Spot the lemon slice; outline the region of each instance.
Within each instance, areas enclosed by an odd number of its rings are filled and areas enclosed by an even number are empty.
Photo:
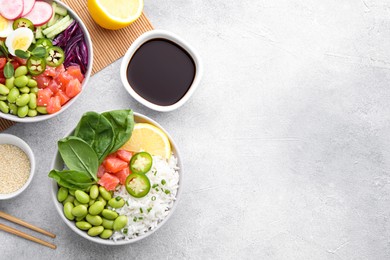
[[[123,28],[129,25],[141,16],[143,8],[143,0],[114,0],[116,1],[108,0],[88,0],[88,9],[91,16],[95,21],[99,25],[104,28],[114,30]]]
[[[122,149],[134,152],[138,152],[145,151],[152,155],[156,155],[168,159],[171,154],[171,146],[168,138],[164,132],[158,128],[150,124],[144,123],[137,123],[134,127],[131,138],[120,148]]]

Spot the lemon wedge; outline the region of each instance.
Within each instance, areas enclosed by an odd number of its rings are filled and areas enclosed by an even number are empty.
[[[170,158],[171,152],[171,147],[170,142],[166,134],[161,130],[153,125],[145,123],[136,123],[134,127],[131,137],[120,149],[123,149],[128,151],[137,152],[145,151],[153,155],[161,156],[166,159]]]
[[[114,30],[120,29],[125,27],[129,25],[141,16],[143,8],[143,0],[114,0],[116,1],[108,0],[88,0],[87,4],[89,12],[94,21],[102,27],[107,29]]]

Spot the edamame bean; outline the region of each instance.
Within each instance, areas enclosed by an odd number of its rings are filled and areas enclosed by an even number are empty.
[[[10,113],[14,115],[17,115],[18,107],[14,104],[10,103],[9,105]]]
[[[16,105],[20,107],[23,106],[27,105],[29,103],[30,99],[30,98],[29,94],[23,94],[19,96],[16,100]]]
[[[17,113],[18,117],[19,117],[23,118],[27,116],[29,109],[27,105],[24,106],[20,107],[19,106]]]
[[[89,203],[90,198],[89,198],[88,194],[83,191],[79,190],[76,190],[75,192],[75,196],[78,201],[83,204]]]
[[[93,215],[97,215],[101,213],[103,211],[104,207],[104,206],[103,202],[99,201],[97,201],[92,205],[88,208],[89,214]]]
[[[29,80],[27,76],[23,75],[22,76],[16,77],[15,76],[14,85],[18,87],[22,87],[26,86]]]
[[[37,87],[37,81],[33,79],[29,79],[27,85],[28,87],[32,88]]]
[[[73,196],[69,194],[68,193],[68,197],[61,203],[65,204],[67,202],[72,202],[73,203],[75,199],[74,196]]]
[[[3,95],[8,95],[10,91],[5,85],[1,84],[0,85],[0,94]]]
[[[21,93],[29,94],[28,93],[30,92],[30,88],[28,87],[23,87],[19,89]]]
[[[0,111],[6,114],[10,113],[9,112],[9,107],[4,101],[0,101]]]
[[[103,221],[101,217],[99,216],[95,216],[88,214],[87,213],[86,219],[90,224],[94,226],[98,226],[102,224]]]
[[[95,202],[95,200],[90,199],[89,203],[87,204],[90,206],[94,204]]]
[[[104,198],[99,195],[97,199],[97,201],[101,201],[104,205],[104,207],[107,203],[107,202]]]
[[[104,209],[102,212],[102,216],[107,219],[112,220],[117,218],[118,217],[118,213],[114,211],[108,209]]]
[[[95,226],[97,227],[93,227],[88,230],[88,235],[93,236],[91,237],[97,236],[103,232],[104,231],[104,227],[100,226]]]
[[[78,221],[80,222],[76,222],[76,225],[79,229],[84,230],[88,230],[93,227],[92,226],[90,223],[89,223],[85,221]]]
[[[14,73],[14,76],[17,77],[21,76],[26,75],[28,71],[26,66],[20,66],[17,68],[16,69]]]
[[[103,227],[107,229],[113,229],[114,220],[110,220],[103,218],[102,217],[103,222],[102,223]]]
[[[14,79],[16,78],[12,77],[8,79],[6,79],[5,85],[9,90],[13,88],[14,86]]]
[[[42,106],[37,106],[36,109],[38,113],[43,114],[47,114],[47,110],[46,107]]]
[[[73,196],[75,196],[75,190],[69,190],[69,193]],[[38,110],[38,112],[39,112],[39,111]]]
[[[68,189],[63,187],[60,187],[58,190],[57,195],[57,199],[59,202],[63,202],[68,196]]]
[[[30,117],[34,117],[38,115],[38,112],[37,111],[33,109],[29,109],[28,112],[27,116]]]
[[[104,229],[104,231],[100,234],[100,238],[105,239],[107,239],[111,237],[113,233],[113,231],[109,229]]]
[[[125,202],[121,197],[118,201],[117,198],[113,198],[108,201],[108,205],[112,207],[113,208],[120,208],[124,206]]]
[[[33,93],[37,94],[39,89],[38,87],[32,87],[30,90],[31,93]]]
[[[79,222],[84,220],[84,217],[78,217],[74,219],[76,220],[74,221]]]
[[[14,87],[10,90],[9,89],[9,93],[7,99],[10,103],[15,103],[17,98],[19,97],[20,93],[18,88]]]
[[[99,195],[99,190],[97,185],[93,185],[90,190],[90,195],[91,199],[96,199]]]
[[[112,197],[111,193],[107,191],[104,187],[100,186],[99,189],[100,195],[107,201],[109,201]]]
[[[75,217],[73,216],[72,211],[74,207],[73,203],[69,202],[68,202],[64,204],[64,208],[63,209],[65,217],[70,220],[74,220]]]
[[[80,203],[77,199],[77,197],[74,201],[75,206],[83,205],[88,208],[89,205],[86,203],[87,204]]]
[[[117,217],[114,222],[113,227],[114,230],[116,231],[120,230],[125,227],[128,221],[128,220],[127,216],[122,215],[118,217]]]
[[[5,95],[0,95],[0,101],[6,101],[7,100],[7,96]]]
[[[71,212],[73,216],[78,217],[85,217],[88,213],[87,207],[83,205],[79,205],[75,207],[74,207]]]
[[[32,93],[29,94],[30,98],[29,104],[28,104],[30,109],[36,109],[37,105],[37,98],[36,94]]]

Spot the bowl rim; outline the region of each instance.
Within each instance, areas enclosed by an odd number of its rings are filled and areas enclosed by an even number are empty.
[[[0,133],[0,144],[9,144],[14,145],[18,147],[23,150],[28,157],[30,162],[30,172],[29,176],[27,180],[21,188],[11,193],[4,194],[0,194],[0,200],[5,200],[13,198],[21,194],[30,184],[31,183],[35,173],[35,169],[36,165],[35,158],[34,154],[30,146],[22,139],[14,135],[4,133]],[[6,141],[2,141],[3,137]]]
[[[76,233],[82,237],[90,241],[100,244],[113,246],[130,244],[141,240],[149,236],[155,232],[168,221],[168,220],[173,214],[181,197],[182,192],[183,188],[183,165],[179,149],[176,143],[171,136],[162,126],[152,119],[142,114],[133,111],[135,122],[140,121],[145,122],[152,124],[160,129],[167,135],[170,142],[172,148],[175,152],[177,159],[179,170],[179,185],[175,200],[171,209],[168,215],[158,224],[156,228],[142,235],[132,239],[126,240],[121,240],[117,241],[101,239],[100,237],[92,237],[88,235],[85,231],[80,230],[75,226],[74,221],[71,221],[66,218],[63,213],[63,207],[61,203],[57,199],[56,193],[58,189],[57,183],[53,180],[50,179],[51,183],[51,196],[57,212],[68,227]],[[50,169],[54,169],[55,167],[57,156],[59,156],[58,149],[53,159],[51,164]],[[73,133],[74,128],[65,135],[66,137]]]
[[[190,98],[198,87],[203,76],[203,67],[201,59],[197,51],[186,41],[179,36],[169,31],[163,30],[153,30],[144,33],[135,40],[131,45],[124,56],[121,63],[120,72],[120,76],[123,86],[130,95],[136,100],[140,103],[149,108],[156,111],[164,112],[168,112],[177,109],[186,103]],[[155,104],[147,100],[138,94],[131,86],[127,80],[127,68],[130,61],[133,56],[140,47],[146,42],[153,39],[160,39],[162,38],[171,41],[183,48],[190,55],[193,60],[195,64],[195,75],[192,83],[188,90],[182,98],[177,102],[171,105],[167,106],[163,106]]]
[[[58,5],[62,7],[67,9],[68,13],[70,13],[72,18],[76,20],[81,28],[84,34],[84,38],[86,42],[88,50],[88,63],[89,65],[85,74],[85,77],[81,86],[81,92],[64,105],[61,110],[53,114],[40,115],[35,117],[27,117],[21,118],[15,115],[9,114],[5,114],[0,111],[0,118],[1,118],[15,122],[22,123],[33,123],[43,121],[54,117],[60,114],[70,107],[79,97],[85,90],[88,84],[87,84],[91,75],[92,70],[93,66],[93,46],[91,38],[87,28],[84,23],[81,19],[69,6],[62,2],[58,0],[42,0],[49,3],[55,2]]]

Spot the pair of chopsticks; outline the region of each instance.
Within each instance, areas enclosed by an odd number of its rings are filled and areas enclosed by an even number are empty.
[[[2,230],[26,239],[54,249],[56,249],[56,245],[53,244],[40,239],[13,228],[0,223],[0,230]],[[10,215],[2,211],[0,211],[0,217],[9,221],[20,225],[40,233],[50,237],[54,238],[57,236],[56,235],[42,229],[26,222]]]

